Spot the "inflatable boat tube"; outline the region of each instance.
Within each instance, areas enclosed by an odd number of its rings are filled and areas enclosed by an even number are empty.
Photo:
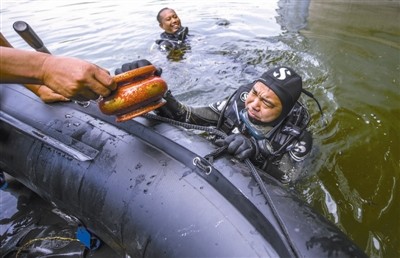
[[[262,173],[270,200],[263,195],[246,165],[226,156],[217,159],[211,164],[203,157],[217,148],[207,140],[191,131],[168,124],[139,117],[123,123],[116,122],[114,118],[101,113],[95,101],[85,108],[72,102],[68,103],[45,104],[21,85],[1,85],[0,138],[0,168],[66,213],[78,218],[86,228],[123,256],[127,254],[132,257],[356,257],[366,257],[364,253],[343,233],[333,224],[317,213],[274,179]]]

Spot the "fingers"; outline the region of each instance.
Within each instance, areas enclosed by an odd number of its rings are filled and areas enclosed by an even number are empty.
[[[244,141],[240,143],[237,147],[235,154],[239,157],[239,156],[243,156],[246,153],[251,152],[251,146],[250,146],[245,142]]]
[[[152,65],[151,62],[147,61],[149,60],[143,59],[138,61],[137,62],[137,66],[140,67],[151,65]]]
[[[235,140],[236,138],[236,134],[232,134],[230,135],[225,138],[225,142],[228,144]]]
[[[123,73],[122,69],[121,68],[117,68],[114,73],[116,74],[114,75],[117,75]]]
[[[138,64],[136,60],[135,62],[127,63],[124,64],[120,67],[122,68],[117,68],[115,71],[115,75],[117,75],[134,69],[138,68]]]
[[[215,141],[215,145],[219,146],[220,147],[224,146],[225,144],[225,140],[223,139],[218,139],[216,140]]]
[[[219,139],[215,140],[215,145],[216,145],[220,147],[224,146],[225,145],[230,146],[232,141],[236,140],[235,139],[235,134],[230,134],[232,135],[229,135],[223,139]],[[231,150],[235,151],[236,150],[232,144],[231,149]],[[230,153],[232,153],[231,151]],[[228,150],[229,152],[229,149]]]
[[[70,101],[69,99],[55,92],[51,89],[46,86],[42,85],[39,88],[37,93],[42,100],[42,101],[46,103],[63,102]]]
[[[162,68],[159,67],[157,68],[156,69],[155,75],[157,76],[161,76],[163,71]]]
[[[247,158],[250,158],[252,154],[252,150],[251,149],[247,149],[247,150],[241,152],[236,155],[237,158],[242,161]]]
[[[99,83],[100,83],[100,87],[99,88],[100,92],[96,92],[103,96],[105,96],[109,95],[111,91],[115,90],[117,88],[117,84],[114,81],[112,77],[109,72],[99,67],[97,67],[97,70],[95,74],[94,75],[95,80]]]
[[[233,154],[234,155],[238,154],[239,153],[239,149],[243,143],[242,141],[233,141],[229,143],[228,148],[228,152]],[[243,149],[242,147],[241,149]]]
[[[101,96],[105,97],[109,95],[112,91],[116,89],[117,86],[108,72],[100,67],[96,67],[91,79],[90,76],[86,81],[84,86],[79,92],[76,97],[73,98],[76,100],[96,100]]]
[[[42,101],[46,103],[65,102],[67,102],[71,100],[67,98],[66,98],[63,96],[59,94],[53,93],[55,94],[49,94],[51,95],[41,97]]]
[[[121,68],[122,72],[125,72],[138,68],[137,62],[133,62],[131,63],[127,63],[123,64]]]
[[[252,151],[252,147],[251,145],[245,137],[245,136],[239,134],[235,134],[227,137],[225,140],[228,144],[228,152],[232,154],[240,159],[243,159],[247,157]]]
[[[117,88],[117,86],[112,77],[108,71],[94,64],[79,59],[66,57],[48,56],[43,63],[42,67],[43,73],[42,80],[44,84],[56,92],[64,96],[64,97],[76,100],[95,100],[99,98],[99,96],[108,96],[111,92]]]
[[[125,72],[139,68],[145,66],[152,65],[150,64],[152,63],[145,59],[140,59],[142,60],[133,61],[135,62],[126,63],[121,66],[121,68],[116,69],[115,74],[119,74],[123,72]]]
[[[216,145],[220,147],[225,146],[226,144],[228,153],[229,153],[237,158],[242,161],[243,160],[250,157],[253,153],[253,148],[251,144],[248,139],[244,136],[239,134],[233,134],[228,136],[224,139],[217,139],[215,142]]]

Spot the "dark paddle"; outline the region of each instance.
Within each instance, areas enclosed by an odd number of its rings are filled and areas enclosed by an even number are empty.
[[[51,52],[47,49],[42,41],[39,37],[30,26],[26,22],[22,21],[18,21],[13,24],[13,26],[14,30],[33,48],[37,51],[40,52],[47,53],[51,54]]]
[[[46,47],[43,42],[40,38],[31,27],[29,24],[23,21],[18,21],[13,24],[13,26],[14,30],[33,48],[37,51],[40,52],[51,54],[51,53]],[[74,100],[75,103],[80,105],[86,107],[90,104],[90,101],[80,101]]]

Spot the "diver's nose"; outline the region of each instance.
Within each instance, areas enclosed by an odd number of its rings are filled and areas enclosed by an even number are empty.
[[[175,23],[179,22],[179,18],[177,17],[175,18],[173,18],[173,23]]]
[[[250,107],[254,110],[259,111],[261,106],[262,102],[259,98],[255,98],[250,104]]]

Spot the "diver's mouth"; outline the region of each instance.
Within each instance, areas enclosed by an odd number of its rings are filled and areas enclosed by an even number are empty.
[[[257,120],[259,120],[258,116],[255,114],[249,109],[247,109],[247,112],[250,118]]]
[[[251,110],[252,109],[246,108],[247,113],[248,117],[248,119],[254,124],[258,124],[256,125],[262,124],[263,124],[263,123],[257,114],[252,113]]]
[[[178,31],[179,31],[180,27],[179,25],[175,25],[171,27],[171,31],[174,33]]]

